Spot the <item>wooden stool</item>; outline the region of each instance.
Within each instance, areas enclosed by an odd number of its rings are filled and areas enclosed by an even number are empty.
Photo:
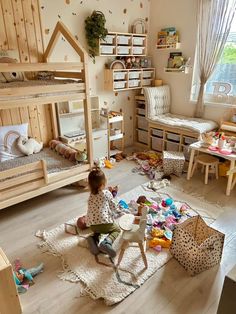
[[[218,169],[219,161],[217,158],[210,155],[204,154],[196,156],[192,170],[191,177],[192,177],[196,169],[198,164],[201,164],[203,168],[202,167],[203,171],[205,166],[206,167],[205,172],[205,184],[209,183],[208,182],[208,177],[209,173],[215,173],[216,177],[217,180],[218,178]]]

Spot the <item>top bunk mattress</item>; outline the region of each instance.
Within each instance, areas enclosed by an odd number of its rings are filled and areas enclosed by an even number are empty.
[[[0,100],[19,99],[26,99],[34,97],[40,97],[60,95],[70,94],[78,92],[84,91],[85,86],[82,80],[62,79],[51,79],[49,80],[34,80],[16,81],[5,83],[0,83]]]
[[[216,122],[211,120],[207,120],[198,118],[194,118],[180,115],[170,114],[172,113],[168,113],[166,114],[160,115],[154,119],[153,119],[149,121],[160,123],[160,124],[172,127],[181,128],[182,130],[191,131],[200,134],[211,131],[217,128],[218,126]]]

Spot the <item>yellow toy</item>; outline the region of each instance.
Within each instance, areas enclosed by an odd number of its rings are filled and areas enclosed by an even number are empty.
[[[157,228],[153,228],[151,232],[152,237],[155,238],[162,238],[164,235],[164,230],[161,230]]]
[[[171,241],[167,239],[153,238],[153,239],[149,241],[149,247],[152,248],[157,247],[155,246],[159,245],[163,248],[169,248],[171,244]]]
[[[104,162],[106,168],[110,169],[113,168],[112,164],[111,163],[107,158]]]

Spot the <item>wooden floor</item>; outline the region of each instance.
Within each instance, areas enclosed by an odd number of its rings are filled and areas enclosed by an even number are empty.
[[[45,262],[45,271],[36,278],[36,284],[30,288],[28,292],[20,297],[25,313],[70,314],[77,313],[83,314],[88,313],[131,313],[186,314],[211,314],[216,313],[225,274],[231,269],[236,262],[236,188],[230,197],[225,196],[224,179],[217,180],[210,180],[209,185],[204,186],[202,176],[196,176],[188,183],[185,178],[173,179],[172,183],[183,187],[190,192],[194,192],[204,196],[209,201],[216,201],[227,207],[223,215],[218,218],[214,225],[226,234],[226,240],[222,262],[219,267],[215,267],[194,277],[189,277],[181,266],[173,259],[165,266],[158,271],[140,288],[118,305],[110,307],[105,306],[102,300],[94,301],[87,297],[80,297],[80,285],[61,281],[57,277],[57,272],[61,270],[61,264],[59,259],[50,255],[41,253],[37,246],[38,240],[34,235],[36,230],[50,229],[73,217],[78,216],[86,210],[86,202],[88,195],[87,191],[78,192],[76,188],[68,187],[46,194],[12,207],[0,211],[0,245],[12,262],[18,256],[27,268],[41,262]],[[112,170],[106,170],[109,184],[120,184],[120,195],[147,181],[146,177],[130,172],[134,166],[134,162],[122,161]]]

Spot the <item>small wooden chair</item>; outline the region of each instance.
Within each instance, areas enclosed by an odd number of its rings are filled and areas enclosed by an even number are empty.
[[[140,219],[139,224],[134,224],[132,225],[132,229],[129,231],[124,231],[122,237],[123,242],[121,248],[120,253],[118,258],[117,267],[119,266],[122,259],[124,255],[125,250],[127,249],[130,243],[137,243],[140,249],[145,268],[149,267],[148,266],[146,255],[145,253],[146,249],[146,240],[145,233],[147,221],[148,206],[143,206],[142,209],[142,215],[140,216],[135,216],[135,218]]]
[[[191,177],[192,177],[196,169],[198,164],[200,164],[202,165],[202,169],[204,172],[204,167],[206,168],[205,171],[205,184],[208,184],[208,179],[209,173],[215,173],[216,178],[217,180],[219,176],[218,174],[218,170],[219,162],[218,158],[215,157],[210,155],[205,154],[201,154],[201,155],[196,156],[192,170]]]

